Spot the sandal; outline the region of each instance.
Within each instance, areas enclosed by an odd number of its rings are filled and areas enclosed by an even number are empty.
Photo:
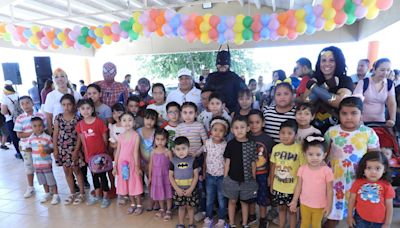
[[[70,205],[73,201],[74,203],[74,194],[72,194],[68,196],[64,201],[64,205]]]
[[[118,204],[121,205],[126,205],[127,201],[125,197],[121,196],[118,198]]]
[[[73,205],[78,205],[82,203],[85,199],[85,195],[84,194],[80,194],[78,195],[77,195],[73,202]]]
[[[167,210],[164,217],[163,218],[164,222],[165,220],[166,222],[171,220],[172,218],[172,212],[169,210]]]
[[[128,209],[127,213],[130,214],[134,213],[136,209],[137,208],[135,204],[131,204],[129,208]]]
[[[142,205],[137,205],[137,206],[133,213],[135,214],[133,215],[139,215],[143,213],[143,210]]]
[[[159,209],[157,213],[154,215],[158,218],[163,218],[165,213],[164,209]]]

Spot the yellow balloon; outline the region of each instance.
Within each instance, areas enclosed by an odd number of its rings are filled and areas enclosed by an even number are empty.
[[[296,10],[295,15],[295,16],[297,20],[301,20],[305,17],[306,13],[307,12],[303,9],[298,9],[300,10]]]
[[[327,8],[329,9],[325,9],[323,13],[323,17],[327,20],[330,20],[334,18],[336,14],[336,10],[333,8]]]
[[[199,28],[202,33],[208,32],[211,28],[211,27],[208,22],[203,21],[200,25],[200,26]]]
[[[134,23],[132,30],[137,33],[141,33],[143,29],[143,26],[138,23]]]
[[[110,36],[105,36],[103,37],[104,43],[108,45],[112,43],[112,37]]]
[[[245,17],[243,14],[240,14],[236,16],[236,23],[238,23],[242,24],[243,21]]]
[[[244,25],[242,24],[236,23],[233,27],[233,31],[236,33],[242,33],[244,29]]]
[[[36,25],[35,25],[31,27],[31,30],[33,34],[34,34],[40,31],[40,27]]]
[[[373,6],[369,7],[366,15],[366,19],[371,20],[376,18],[379,14],[379,10],[375,5],[371,5]]]
[[[105,23],[104,26],[112,27],[111,26],[113,25],[110,23]]]
[[[104,33],[103,35],[103,29],[98,27],[94,30],[95,35],[99,37],[103,37]]]
[[[363,0],[362,4],[366,7],[368,7],[368,8],[372,6],[375,6],[376,2],[376,0]]]
[[[325,0],[321,2],[323,3],[322,4],[325,9],[332,8],[332,4],[333,0]]]
[[[329,20],[325,22],[324,29],[326,31],[330,31],[334,30],[336,25],[334,21],[335,20]]]
[[[241,33],[236,33],[235,35],[234,42],[235,44],[240,45],[244,43],[244,40]]]
[[[29,39],[30,43],[35,44],[33,45],[37,45],[39,43],[39,39],[35,36],[31,36]]]
[[[137,11],[138,12],[134,12],[132,16],[135,21],[139,21],[138,20],[141,14],[141,12]]]
[[[209,44],[210,43],[210,39],[208,35],[208,33],[202,33],[200,39],[201,42],[205,44]]]
[[[307,24],[305,22],[301,21],[299,21],[296,26],[296,33],[297,31],[300,35],[304,34],[307,28]]]
[[[69,48],[70,46],[65,42],[63,42],[62,46],[63,44],[63,48]]]
[[[61,32],[57,34],[57,38],[61,41],[65,41],[66,39],[66,37],[64,33],[62,32]]]
[[[207,22],[208,24],[210,17],[213,15],[209,13],[205,14],[203,17],[203,21]]]

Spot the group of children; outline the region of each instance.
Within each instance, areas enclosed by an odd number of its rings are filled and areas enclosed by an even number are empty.
[[[395,192],[391,186],[388,160],[380,150],[378,137],[372,129],[362,125],[361,118],[363,106],[360,97],[345,97],[339,107],[340,124],[332,127],[324,135],[310,124],[316,113],[308,103],[294,106],[292,86],[285,82],[276,86],[274,94],[275,106],[264,107],[263,111],[252,109],[253,97],[249,90],[240,90],[238,102],[241,108],[230,115],[225,111],[222,96],[212,91],[204,91],[202,95],[203,111],[198,115],[198,108],[193,102],[185,102],[181,105],[175,102],[165,103],[166,92],[163,84],[155,84],[152,89],[156,99],[154,104],[141,111],[139,98],[135,96],[129,98],[126,105],[116,104],[109,110],[101,102],[101,89],[89,84],[87,98],[78,101],[76,108],[74,96],[66,94],[60,99],[64,112],[55,117],[53,138],[46,134],[44,116],[33,111],[33,103],[31,97],[20,97],[20,105],[25,112],[16,119],[15,130],[20,138],[29,186],[25,198],[33,195],[33,172],[37,175],[39,184],[43,185],[46,193],[41,202],[59,203],[56,181],[52,172],[51,151],[57,164],[62,165],[71,194],[64,203],[77,205],[85,201],[84,178],[80,168],[87,164],[92,174],[94,195],[87,199],[87,205],[93,205],[101,201],[101,208],[110,206],[110,182],[113,189],[115,176],[119,205],[129,202],[128,213],[138,215],[144,211],[142,197],[147,185],[151,201],[150,209],[158,209],[156,216],[166,221],[171,220],[173,205],[178,208],[178,227],[183,228],[187,210],[190,227],[195,227],[194,215],[196,211],[205,212],[204,227],[235,227],[238,200],[241,208],[241,225],[247,227],[256,220],[256,204],[259,208],[259,227],[267,227],[267,207],[273,206],[268,215],[278,209],[279,227],[285,227],[288,218],[291,228],[296,227],[300,213],[301,227],[321,227],[322,220],[326,216],[328,226],[333,227],[346,217],[349,227],[366,227],[361,224],[390,227],[392,216],[392,200]],[[217,202],[217,220],[213,219],[215,202]],[[78,183],[79,194],[75,189],[75,177]]]

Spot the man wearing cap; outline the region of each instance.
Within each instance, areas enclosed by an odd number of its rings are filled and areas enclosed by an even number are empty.
[[[108,62],[103,65],[103,74],[104,80],[102,81],[94,82],[101,87],[102,96],[101,98],[103,103],[111,107],[116,103],[118,102],[118,98],[119,98],[122,93],[124,98],[124,103],[126,103],[128,96],[128,90],[122,83],[118,82],[115,81],[115,77],[117,73],[116,65],[110,62]]]
[[[216,63],[217,71],[210,74],[207,78],[206,83],[204,89],[208,89],[210,90],[217,91],[222,95],[229,112],[230,113],[238,110],[238,93],[240,89],[245,89],[246,85],[244,81],[234,72],[230,71],[229,67],[231,63],[229,48],[228,51],[223,50],[218,52],[217,57]]]
[[[178,89],[177,89],[173,91],[168,95],[166,103],[168,104],[170,102],[174,101],[180,104],[181,105],[185,102],[190,102],[188,101],[195,103],[199,108],[201,104],[201,91],[194,86],[194,82],[192,77],[192,73],[189,69],[185,68],[178,70],[178,76],[179,82]]]

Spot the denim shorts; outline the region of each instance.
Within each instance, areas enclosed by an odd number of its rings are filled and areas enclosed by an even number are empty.
[[[360,217],[356,210],[355,212],[354,219],[356,223],[355,227],[353,228],[378,228],[382,227],[383,223],[376,223],[367,221]]]

